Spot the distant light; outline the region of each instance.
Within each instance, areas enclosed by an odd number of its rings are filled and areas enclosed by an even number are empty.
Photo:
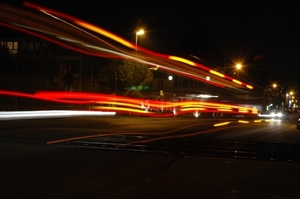
[[[210,76],[206,76],[206,80],[209,81],[210,81]]]
[[[170,75],[169,77],[168,75],[168,79],[171,81],[173,78],[174,77]]]
[[[194,115],[197,119],[200,115],[197,110],[194,114]]]
[[[242,65],[240,64],[236,64],[236,68],[239,69],[243,68],[242,67]]]
[[[279,117],[282,117],[283,116],[282,113],[277,113],[278,118]]]
[[[195,97],[204,98],[218,98],[218,96],[214,96],[206,94],[200,94]]]
[[[144,34],[144,30],[140,30],[135,33],[138,35],[143,35]]]
[[[143,88],[143,86],[142,85],[138,85],[137,88],[138,90],[142,90]]]

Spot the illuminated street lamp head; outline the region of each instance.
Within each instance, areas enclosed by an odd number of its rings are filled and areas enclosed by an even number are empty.
[[[135,33],[138,35],[143,35],[144,34],[144,30],[140,30]]]
[[[277,86],[278,85],[274,83],[273,86],[273,88],[276,88]]]
[[[239,69],[243,68],[242,67],[242,65],[240,64],[236,64],[236,68]]]

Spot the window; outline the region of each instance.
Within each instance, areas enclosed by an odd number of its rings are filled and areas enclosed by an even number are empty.
[[[182,83],[184,83],[183,87],[189,87],[189,79],[188,78],[184,78],[184,82]]]
[[[178,87],[178,76],[176,74],[174,77],[174,87]]]
[[[41,43],[39,42],[35,42],[35,49],[39,48],[41,45]]]
[[[196,83],[196,87],[203,88],[205,87],[205,83],[204,82],[196,81],[198,82],[194,82]]]
[[[159,80],[158,83],[158,90],[163,90],[163,80]]]
[[[178,79],[178,87],[182,87],[183,85],[183,79],[184,78],[180,77]]]
[[[30,50],[34,50],[34,42],[29,42],[28,45],[28,49]]]
[[[1,42],[1,46],[6,47],[9,51],[10,54],[17,54],[18,50],[18,42]]]
[[[23,50],[27,50],[28,48],[28,42],[22,42],[22,48]]]
[[[195,81],[194,79],[190,79],[190,87],[194,87]]]

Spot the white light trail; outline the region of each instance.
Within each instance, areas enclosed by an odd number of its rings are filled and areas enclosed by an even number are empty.
[[[10,111],[0,112],[0,120],[9,120],[28,119],[33,119],[52,118],[66,117],[83,116],[113,116],[117,113],[113,112],[109,112],[93,111],[81,111],[61,110],[50,110],[48,111]]]

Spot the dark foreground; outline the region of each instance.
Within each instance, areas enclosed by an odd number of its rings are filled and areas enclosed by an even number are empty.
[[[218,194],[213,191],[213,186],[200,183],[177,174],[170,170],[170,165],[176,161],[179,157],[171,157],[152,155],[118,154],[95,151],[65,150],[52,150],[46,149],[36,150],[25,148],[1,148],[0,185],[1,198],[89,198],[193,198],[193,196],[205,196],[205,198],[215,198],[221,193],[225,195],[231,195],[231,190],[224,188],[220,188]]]
[[[64,144],[60,145],[46,145],[47,141],[76,135],[76,133],[60,126],[53,125],[49,119],[33,126],[44,125],[53,126],[48,132],[38,127],[31,128],[31,122],[23,121],[24,125],[3,121],[0,130],[0,198],[11,199],[21,199],[25,198],[36,199],[58,198],[63,199],[71,198],[108,199],[154,199],[164,199],[168,198],[189,199],[199,198],[204,199],[261,199],[275,199],[300,198],[300,164],[286,161],[266,161],[262,160],[207,157],[199,155],[175,155],[145,152],[141,153],[132,151],[128,152],[116,150],[112,151],[89,147],[85,149]],[[96,120],[95,132],[107,122]],[[79,120],[90,127],[94,125],[95,121],[89,120]],[[77,121],[69,125],[78,127],[84,125]],[[87,130],[83,127],[79,135]]]
[[[0,158],[0,188],[1,198],[39,198],[85,198],[118,199],[147,198],[151,199],[180,198],[202,198],[206,199],[227,198],[233,199],[238,198],[299,198],[300,172],[299,164],[287,163],[279,163],[243,160],[233,160],[216,158],[175,156],[169,155],[107,152],[95,150],[89,150],[48,147],[35,148],[23,147],[1,147]]]

